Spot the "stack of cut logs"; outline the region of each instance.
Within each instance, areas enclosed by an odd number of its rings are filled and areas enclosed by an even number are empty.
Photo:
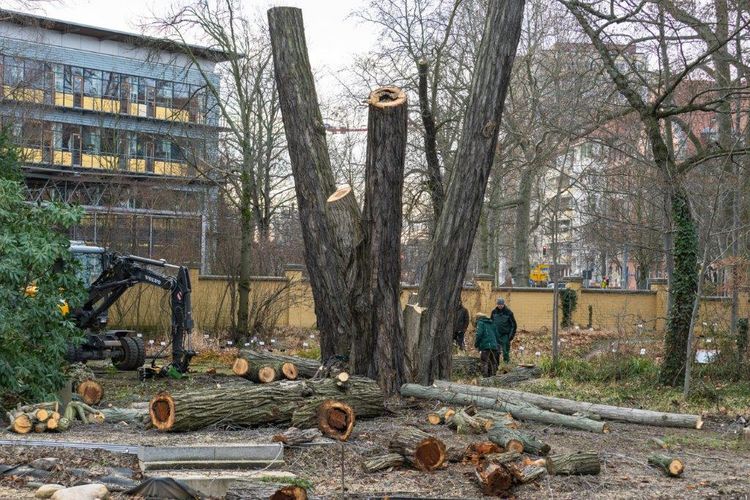
[[[65,431],[69,428],[71,423],[70,419],[58,413],[59,407],[58,403],[40,403],[42,404],[31,405],[20,407],[13,411],[7,413],[10,424],[8,430],[21,434],[26,434],[32,432],[56,432]]]

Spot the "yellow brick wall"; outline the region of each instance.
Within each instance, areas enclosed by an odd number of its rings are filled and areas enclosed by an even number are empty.
[[[666,286],[655,286],[653,291],[631,291],[588,289],[580,290],[580,283],[568,283],[568,287],[577,290],[578,304],[573,316],[574,323],[584,328],[588,322],[588,306],[592,305],[592,327],[632,333],[639,324],[648,330],[663,331],[666,314],[667,292]],[[514,313],[520,329],[532,331],[552,327],[552,289],[504,288],[493,288],[490,280],[478,280],[476,286],[462,290],[462,300],[473,318],[477,312],[490,313],[498,297],[503,297]],[[277,298],[279,313],[276,326],[312,328],[316,325],[313,297],[309,281],[303,280],[301,269],[290,269],[284,277],[257,277],[251,281],[251,300],[262,300],[282,288],[287,287]],[[168,331],[170,318],[168,293],[154,287],[140,286],[132,289],[111,309],[110,316],[112,325]],[[222,331],[231,325],[232,297],[230,282],[224,277],[201,277],[196,270],[191,270],[193,315],[197,331]],[[698,332],[715,323],[718,330],[727,329],[730,301],[707,298],[702,302]],[[747,292],[740,296],[740,317],[747,317],[750,312]],[[406,304],[410,294],[419,292],[416,287],[405,287],[401,294],[402,305]]]

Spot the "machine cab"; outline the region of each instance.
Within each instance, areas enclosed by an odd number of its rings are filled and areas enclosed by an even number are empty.
[[[82,281],[88,289],[95,280],[101,275],[105,265],[104,260],[106,257],[104,248],[95,246],[90,246],[81,241],[70,241],[70,252],[79,264],[79,267],[76,274]]]

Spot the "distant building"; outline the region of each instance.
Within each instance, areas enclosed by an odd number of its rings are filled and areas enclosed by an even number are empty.
[[[0,120],[12,130],[23,150],[23,167],[30,202],[65,201],[83,206],[86,214],[81,224],[73,230],[72,238],[111,247],[121,251],[197,265],[207,271],[213,252],[213,229],[219,188],[202,173],[204,165],[215,162],[219,131],[218,115],[199,68],[170,41],[9,11],[0,11]],[[190,47],[200,68],[218,83],[214,65],[227,59],[225,53],[201,47]]]

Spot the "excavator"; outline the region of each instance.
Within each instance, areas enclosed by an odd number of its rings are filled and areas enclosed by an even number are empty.
[[[117,253],[97,246],[90,246],[80,241],[71,241],[70,251],[79,264],[79,276],[87,286],[88,296],[84,304],[70,312],[77,326],[85,332],[85,342],[69,346],[66,358],[70,362],[81,362],[110,359],[118,370],[138,370],[142,378],[148,377],[143,373],[164,373],[170,371],[182,374],[187,373],[192,357],[197,353],[185,345],[193,326],[191,303],[191,287],[188,269],[159,260]],[[134,331],[121,329],[107,329],[108,310],[129,288],[141,284],[152,285],[169,292],[171,309],[171,339],[172,363],[155,371],[155,359],[150,370],[143,368],[146,356],[143,340]],[[176,269],[175,277],[154,271],[151,267]]]

